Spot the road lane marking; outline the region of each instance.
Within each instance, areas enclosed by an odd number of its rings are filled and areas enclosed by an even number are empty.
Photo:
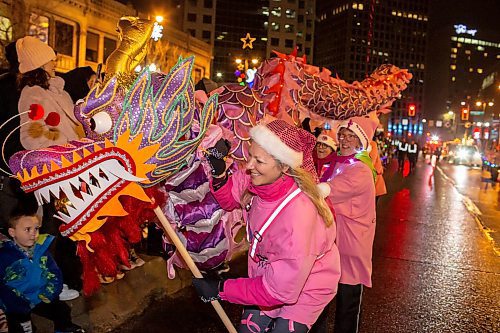
[[[482,232],[486,238],[491,244],[494,252],[497,256],[500,256],[500,249],[497,245],[491,234],[495,232],[494,230],[486,226],[483,221],[481,217],[483,215],[479,208],[475,204],[471,199],[463,194],[459,191],[457,183],[451,178],[438,166],[435,166],[440,173],[443,178],[452,184],[454,189],[460,197],[465,206],[467,210],[475,220],[479,228]]]

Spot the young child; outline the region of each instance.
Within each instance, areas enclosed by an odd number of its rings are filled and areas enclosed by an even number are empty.
[[[65,303],[60,301],[58,297],[62,289],[62,282],[61,273],[48,250],[53,239],[51,235],[39,235],[40,222],[37,216],[15,210],[9,219],[8,232],[12,240],[5,241],[0,244],[0,298],[2,302],[2,307],[7,317],[9,332],[15,333],[19,332],[28,333],[33,332],[31,317],[32,312],[53,321],[56,332],[85,332],[85,330],[71,322],[71,308]]]

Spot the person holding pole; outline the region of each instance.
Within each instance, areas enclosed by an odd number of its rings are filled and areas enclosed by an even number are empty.
[[[212,174],[211,190],[221,206],[228,211],[243,206],[247,225],[247,235],[250,246],[248,254],[248,277],[228,280],[203,279],[194,278],[193,283],[201,299],[206,302],[220,299],[245,306],[238,332],[272,332],[277,333],[288,332],[303,333],[307,332],[325,307],[335,296],[340,275],[340,257],[335,243],[336,231],[332,213],[324,199],[327,194],[324,189],[330,190],[326,183],[323,188],[317,186],[312,154],[315,144],[314,136],[281,120],[274,120],[266,124],[260,124],[249,130],[252,139],[246,170],[239,170],[230,177],[226,171],[225,158],[229,151],[228,143],[221,139],[214,147],[208,149],[208,159],[213,169]]]

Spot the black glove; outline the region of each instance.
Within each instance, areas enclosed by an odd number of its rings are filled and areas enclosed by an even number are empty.
[[[205,154],[211,166],[212,170],[212,174],[214,177],[218,177],[224,174],[226,170],[226,166],[225,159],[228,155],[231,147],[229,141],[224,139],[220,139],[213,147],[208,148]]]
[[[200,298],[204,303],[208,303],[212,301],[218,300],[220,299],[219,292],[223,291],[224,280],[219,279],[207,278],[197,278],[193,277],[192,281],[195,288]]]

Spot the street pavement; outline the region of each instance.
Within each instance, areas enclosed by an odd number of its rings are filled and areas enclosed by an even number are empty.
[[[442,161],[438,166],[438,171],[442,172],[452,182],[459,193],[463,195],[463,200],[469,210],[477,220],[486,236],[491,240],[497,254],[500,255],[500,183],[492,181],[489,171],[476,167],[472,168],[464,165],[453,165]]]
[[[420,160],[415,174],[398,174],[394,162],[385,173],[389,193],[380,199],[377,210],[377,227],[373,259],[373,288],[364,290],[360,332],[381,333],[403,332],[414,333],[451,333],[500,332],[500,258],[495,251],[495,242],[491,238],[494,232],[486,233],[470,203],[476,201],[483,223],[494,223],[498,212],[498,204],[493,200],[496,192],[488,195],[492,201],[486,201],[481,190],[473,190],[474,186],[480,186],[481,182],[473,181],[477,171],[444,165],[435,169]],[[200,302],[193,288],[185,288],[178,293],[155,301],[145,308],[142,314],[131,319],[113,332],[132,332],[195,333],[226,332],[211,306]],[[246,275],[244,257],[232,262],[228,277]],[[238,323],[242,307],[222,302],[233,323]],[[330,328],[333,333],[334,305],[330,312]],[[455,180],[463,171],[466,184]],[[467,195],[476,193],[477,197],[471,196],[467,202]]]

